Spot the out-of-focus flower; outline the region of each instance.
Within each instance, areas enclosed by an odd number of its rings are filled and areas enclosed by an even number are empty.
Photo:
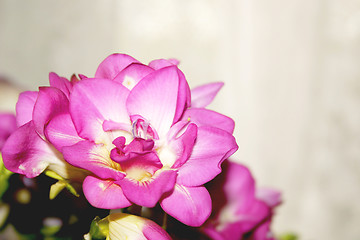
[[[71,169],[82,168],[92,173],[83,182],[84,193],[90,203],[96,207],[110,209],[123,208],[135,204],[147,207],[154,207],[158,202],[167,213],[189,226],[201,226],[211,213],[211,201],[209,193],[203,185],[211,180],[221,172],[220,164],[237,150],[237,145],[233,136],[234,124],[233,120],[225,116],[204,108],[213,100],[222,83],[209,84],[193,90],[195,99],[191,102],[191,92],[184,75],[177,67],[175,60],[156,60],[144,65],[128,55],[114,53],[104,60],[98,68],[94,79],[81,76],[81,80],[73,79],[71,82],[54,74],[50,74],[50,87],[41,87],[38,92],[24,92],[20,97],[17,108],[17,120],[20,127],[8,140],[4,148],[4,163],[11,170],[32,177],[36,176],[46,168],[64,175]]]
[[[10,135],[12,133],[16,130],[17,126],[16,127],[16,122],[15,115],[11,113],[0,113],[0,152],[5,142]]]
[[[10,135],[10,134],[16,130],[15,109],[16,100],[21,90],[19,88],[12,84],[4,78],[0,76],[0,152],[6,140]]]
[[[270,225],[273,212],[273,208],[280,204],[281,200],[280,194],[278,191],[270,189],[256,189],[254,179],[248,169],[243,165],[226,160],[223,164],[223,173],[208,184],[208,189],[213,199],[213,208],[212,215],[204,225],[201,230],[212,239],[217,240],[232,240],[251,239],[256,240],[275,239],[270,230]]]

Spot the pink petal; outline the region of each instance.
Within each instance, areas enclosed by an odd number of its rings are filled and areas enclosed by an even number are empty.
[[[27,91],[20,93],[18,101],[16,105],[16,118],[17,126],[21,126],[27,123],[32,120],[32,117],[34,106],[38,96],[38,92],[32,91]]]
[[[255,229],[252,234],[252,239],[257,240],[264,240],[262,239],[271,240],[276,240],[275,236],[272,233],[270,229],[271,220],[269,219]]]
[[[12,132],[13,133],[17,128],[15,115],[10,113],[0,113],[0,152],[5,142]]]
[[[256,198],[263,201],[271,208],[278,206],[282,201],[281,198],[281,192],[274,189],[262,187],[263,188],[260,188],[256,189]]]
[[[196,124],[199,127],[206,126],[210,126],[219,128],[228,132],[232,134],[234,130],[235,124],[234,120],[228,117],[217,112],[202,108],[192,108],[186,110],[182,118],[184,120],[186,120]]]
[[[179,91],[177,105],[177,110],[175,114],[174,121],[173,123],[176,123],[180,119],[182,115],[184,110],[189,107],[190,107],[191,103],[191,93],[190,88],[187,82],[184,74],[177,68],[178,73],[179,77]]]
[[[207,219],[210,215],[211,211],[211,199],[209,194],[205,187],[187,187],[180,185],[176,184],[173,192],[167,196],[163,198],[160,202],[161,206],[167,213],[181,222],[187,225],[195,227],[201,226]]]
[[[132,202],[138,205],[148,207],[154,207],[164,193],[172,190],[175,184],[176,180],[177,172],[174,170],[158,170],[152,177],[150,180],[142,181],[138,181],[131,179],[127,177],[117,182],[122,188],[126,197]]]
[[[62,160],[58,158],[58,154],[47,142],[43,141],[35,131],[35,127],[32,121],[30,121],[16,130],[8,139],[3,147],[2,151],[2,155],[5,167],[9,170],[16,173],[22,174],[29,178],[32,178],[37,176],[45,170],[50,164],[54,164],[58,163],[61,165],[65,164]]]
[[[74,166],[85,169],[92,172],[102,179],[109,179],[118,180],[124,178],[125,174],[119,170],[120,166],[115,162],[110,159],[108,150],[101,144],[96,144],[92,142],[88,141],[81,141],[72,146],[64,147],[62,148],[62,152],[64,157],[67,162]]]
[[[166,67],[175,65],[176,67],[179,63],[179,61],[175,59],[168,59],[170,60],[164,59],[157,59],[152,61],[148,64],[149,66],[150,67],[156,70]]]
[[[198,133],[196,143],[193,149],[192,154],[186,163],[179,168],[179,174],[177,182],[180,184],[187,186],[199,186],[209,181],[221,172],[221,163],[238,149],[235,139],[232,135],[225,131],[217,128],[204,126],[198,128]]]
[[[171,240],[171,238],[167,232],[162,228],[154,222],[150,220],[146,219],[146,222],[143,228],[143,233],[147,240]]]
[[[119,73],[114,79],[114,81],[122,84],[130,90],[143,78],[154,71],[152,68],[142,64],[138,63],[132,63]]]
[[[50,86],[53,87],[57,88],[63,92],[67,97],[68,98],[69,98],[71,90],[72,90],[72,86],[71,82],[67,79],[63,77],[59,77],[56,73],[52,72],[50,73],[49,74],[49,78]]]
[[[116,209],[128,207],[132,205],[124,195],[122,190],[120,186],[116,184],[111,180],[102,180],[92,176],[87,176],[83,183],[83,188],[84,194],[91,205],[98,208],[107,209]]]
[[[56,115],[68,112],[69,105],[68,104],[68,99],[61,90],[51,87],[40,87],[39,91],[38,98],[34,107],[33,118],[35,129],[39,134],[40,136],[44,136],[44,128],[50,119],[56,116]]]
[[[84,138],[98,142],[96,143],[104,142],[108,135],[103,129],[103,123],[105,120],[122,123],[131,123],[126,110],[125,103],[129,90],[122,85],[113,81],[105,79],[87,79],[81,81],[74,86],[70,99],[70,112],[75,126],[79,135]]]
[[[178,137],[170,142],[170,147],[176,152],[177,158],[177,159],[175,163],[172,167],[173,168],[178,168],[183,165],[190,156],[192,152],[197,136],[197,126],[194,124],[189,124],[186,129],[184,133],[183,133]]]
[[[144,118],[149,121],[151,125],[155,128],[160,138],[165,136],[172,124],[177,111],[183,112],[183,109],[176,107],[185,104],[183,103],[178,103],[179,87],[179,75],[176,67],[166,67],[146,76],[145,78],[136,85],[130,93],[126,103],[128,111],[130,115],[140,115]]]
[[[221,186],[214,187],[218,189],[221,188],[225,193],[228,204],[234,204],[235,208],[234,211],[245,211],[250,208],[250,204],[251,206],[255,200],[255,181],[249,169],[243,165],[238,163],[226,160],[223,164],[223,173],[224,181]],[[213,187],[209,190],[212,195],[212,189],[217,190]]]
[[[61,151],[62,147],[66,146],[70,146],[75,144],[78,142],[83,140],[83,139],[79,137],[77,133],[74,125],[71,118],[70,114],[66,113],[65,114],[61,114],[51,119],[45,129],[45,135],[48,140],[53,144],[55,148]]]
[[[130,56],[125,54],[112,54],[103,60],[97,69],[95,76],[97,78],[114,79],[119,72],[121,71],[130,64],[134,62],[138,62],[137,60]]]
[[[203,85],[195,88],[191,90],[191,95],[192,99],[191,103],[191,107],[196,108],[202,108],[208,106],[213,100],[217,94],[224,84],[225,83],[219,82],[215,83],[212,83]]]

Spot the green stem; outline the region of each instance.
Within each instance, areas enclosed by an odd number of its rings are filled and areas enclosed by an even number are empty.
[[[163,220],[163,221],[162,227],[165,231],[167,227],[167,215],[168,217],[167,213],[164,213]]]

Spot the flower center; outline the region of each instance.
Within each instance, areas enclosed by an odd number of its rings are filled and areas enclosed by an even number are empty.
[[[149,122],[144,120],[144,119],[139,118],[135,120],[132,125],[132,134],[134,138],[141,138],[146,140],[149,139],[154,139],[152,140],[158,139],[158,135],[157,135],[156,131],[153,130]]]
[[[152,175],[152,174],[148,172],[144,169],[140,168],[131,168],[126,170],[127,177],[135,180],[141,182],[147,181],[147,180],[151,179]]]

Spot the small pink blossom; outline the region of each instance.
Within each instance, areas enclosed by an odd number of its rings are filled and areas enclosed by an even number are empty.
[[[280,204],[281,198],[279,191],[268,189],[255,189],[255,181],[250,172],[245,166],[231,161],[224,161],[222,174],[209,183],[208,189],[213,199],[213,208],[212,215],[202,227],[202,231],[212,239],[217,240],[228,240],[251,239],[256,240],[275,239],[270,230],[270,225],[273,212],[273,208]]]

